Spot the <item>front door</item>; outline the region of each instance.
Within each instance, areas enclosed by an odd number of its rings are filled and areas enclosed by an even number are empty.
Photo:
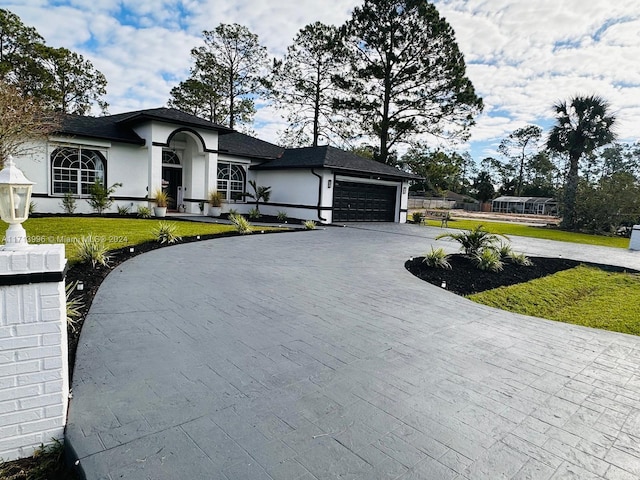
[[[171,150],[163,150],[162,183],[162,188],[169,195],[168,209],[173,210],[177,210],[178,188],[182,186],[182,166],[178,154]]]
[[[162,171],[162,177],[163,189],[169,196],[168,209],[173,210],[177,210],[178,187],[182,187],[182,169],[180,168],[163,166]]]

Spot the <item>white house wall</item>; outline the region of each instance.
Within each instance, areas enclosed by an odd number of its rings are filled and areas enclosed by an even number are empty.
[[[106,170],[106,184],[123,183],[122,187],[117,187],[113,197],[122,197],[126,199],[116,201],[110,211],[116,211],[116,205],[125,206],[148,205],[145,199],[147,180],[147,149],[138,145],[120,144],[113,144],[97,141],[87,138],[80,138],[66,139],[62,137],[55,137],[51,142],[39,142],[31,152],[16,158],[17,165],[24,173],[26,177],[35,183],[33,190],[33,201],[36,206],[35,211],[39,213],[55,213],[64,212],[61,203],[63,195],[52,195],[51,165],[50,156],[52,151],[59,146],[78,146],[86,148],[93,148],[104,151],[107,163]],[[92,210],[85,198],[76,198],[76,213],[91,213]]]
[[[327,206],[328,210],[323,210],[320,215],[323,219],[318,218],[318,206],[319,178],[311,173],[310,169],[293,169],[289,170],[263,170],[255,171],[258,185],[271,186],[271,197],[269,203],[261,207],[261,212],[268,215],[277,215],[279,211],[286,212],[289,217],[312,220],[323,223],[331,223],[332,192],[328,187],[328,180],[333,178],[331,172],[320,169],[315,171],[322,179],[322,208]]]

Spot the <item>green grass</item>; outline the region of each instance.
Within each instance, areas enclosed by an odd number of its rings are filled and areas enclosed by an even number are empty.
[[[632,334],[640,336],[640,275],[624,273],[610,273],[594,267],[580,266],[542,278],[521,284],[491,290],[469,296],[472,301],[513,312],[574,324]]]
[[[619,248],[628,248],[629,244],[629,238],[570,232],[543,226],[531,226],[519,224],[503,222],[468,220],[449,220],[448,227],[453,229],[470,230],[478,225],[483,225],[487,231],[497,234],[511,235],[536,238],[583,244],[595,245]],[[429,220],[426,225],[440,227],[440,221],[435,221]]]
[[[66,255],[71,263],[78,261],[75,240],[90,234],[103,239],[109,250],[135,245],[154,240],[153,231],[160,220],[129,219],[125,218],[79,217],[45,217],[41,218],[31,218],[22,224],[27,232],[29,244],[46,243],[64,243],[66,251]],[[184,237],[231,232],[235,230],[233,226],[200,222],[193,222],[177,221],[177,236]],[[272,228],[256,227],[260,230],[273,230]]]

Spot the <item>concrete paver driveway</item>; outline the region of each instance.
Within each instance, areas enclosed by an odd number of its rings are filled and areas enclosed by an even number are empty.
[[[634,479],[640,476],[640,338],[510,314],[481,306],[412,277],[402,266],[406,258],[426,252],[440,229],[384,224],[296,233],[229,238],[162,249],[135,258],[115,269],[102,285],[84,327],[78,351],[67,435],[89,479],[456,479]],[[514,238],[515,249],[640,267],[639,255],[625,251]],[[439,241],[445,247],[455,252],[455,244]]]

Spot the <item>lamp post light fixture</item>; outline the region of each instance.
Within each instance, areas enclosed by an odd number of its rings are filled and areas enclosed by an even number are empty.
[[[31,195],[34,182],[29,181],[24,175],[21,170],[16,167],[12,157],[9,155],[5,162],[4,167],[0,172],[0,218],[9,225],[5,235],[5,241],[4,250],[17,250],[27,245],[27,241],[26,232],[21,224],[28,218]]]

